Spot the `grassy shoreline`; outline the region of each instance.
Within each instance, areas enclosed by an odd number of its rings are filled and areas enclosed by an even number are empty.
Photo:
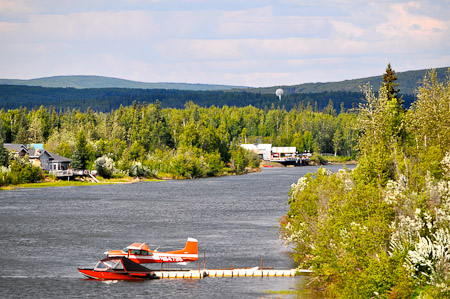
[[[123,178],[120,179],[103,179],[98,183],[90,181],[81,181],[77,180],[67,181],[59,180],[61,181],[52,181],[33,183],[29,183],[14,185],[0,186],[0,190],[10,190],[26,188],[36,188],[57,187],[80,186],[93,186],[100,185],[123,184],[129,184],[141,182],[160,181],[164,181],[160,179],[145,179]]]

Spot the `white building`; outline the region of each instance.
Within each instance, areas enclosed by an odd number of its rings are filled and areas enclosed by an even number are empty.
[[[241,144],[240,146],[250,151],[257,153],[261,160],[270,160],[272,151],[272,144]]]
[[[270,161],[277,162],[294,162],[297,160],[296,151],[296,147],[272,147],[271,152],[272,152]]]

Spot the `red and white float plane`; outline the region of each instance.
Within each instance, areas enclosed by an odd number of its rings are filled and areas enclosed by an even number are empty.
[[[172,262],[181,263],[189,262],[198,260],[198,243],[197,239],[192,238],[188,238],[186,243],[185,248],[179,250],[164,252],[160,252],[156,250],[150,250],[148,246],[144,243],[134,243],[121,250],[113,250],[105,252],[108,258],[117,257],[125,257],[134,262],[138,264],[151,263],[168,263]]]

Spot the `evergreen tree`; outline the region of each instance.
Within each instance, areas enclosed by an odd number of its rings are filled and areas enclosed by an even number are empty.
[[[404,102],[403,101],[401,96],[399,99],[398,94],[400,90],[399,87],[398,89],[399,84],[395,82],[398,78],[396,74],[395,70],[393,70],[390,64],[389,62],[388,65],[384,74],[383,75],[383,81],[382,86],[386,87],[388,95],[388,99],[390,100],[397,99],[398,101],[398,106],[402,108]]]
[[[86,135],[84,131],[85,130],[80,130],[78,134],[77,135],[76,144],[76,148],[72,156],[72,167],[75,169],[85,169],[89,158],[89,150],[87,146],[87,142]]]
[[[324,108],[323,113],[335,116],[337,115],[336,109],[335,111],[334,106],[332,99],[329,99],[328,105]]]
[[[7,149],[3,146],[3,142],[1,140],[0,143],[0,166],[8,166],[9,162],[9,154]]]

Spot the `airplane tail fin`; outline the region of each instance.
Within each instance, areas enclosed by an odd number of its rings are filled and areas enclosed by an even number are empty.
[[[183,251],[188,253],[191,254],[198,254],[198,240],[193,238],[188,238],[186,244],[185,249],[184,247]]]
[[[193,238],[188,238],[186,243],[185,248],[178,250],[174,251],[170,251],[169,253],[178,254],[185,254],[196,255],[196,257],[192,259],[195,260],[197,260],[198,256],[198,240]]]

